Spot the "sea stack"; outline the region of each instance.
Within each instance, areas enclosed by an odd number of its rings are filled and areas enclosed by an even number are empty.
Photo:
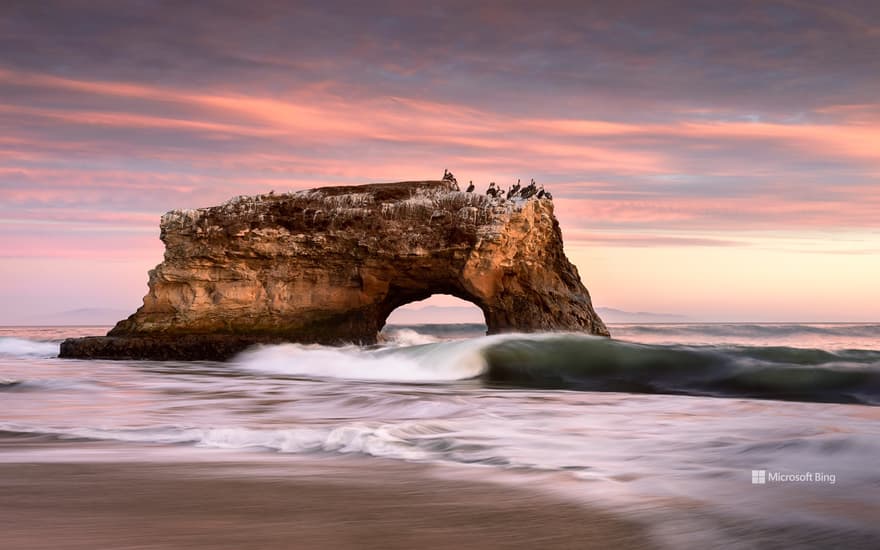
[[[563,250],[562,234],[550,199],[533,197],[527,200],[513,200],[459,191],[453,181],[422,181],[321,188],[298,192],[235,198],[217,207],[171,211],[161,218],[161,238],[166,247],[164,261],[149,273],[149,291],[137,312],[117,324],[106,337],[72,338],[61,345],[61,357],[210,360],[226,360],[246,347],[260,343],[374,344],[389,314],[399,306],[443,292],[470,301],[483,311],[489,332],[576,331],[608,336],[609,332],[592,307],[590,296]]]

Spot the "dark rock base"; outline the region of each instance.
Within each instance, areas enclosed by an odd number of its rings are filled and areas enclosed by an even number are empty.
[[[138,360],[158,360],[163,361],[174,360],[195,361],[193,360],[225,361],[230,359],[247,348],[259,344],[272,344],[285,343],[286,339],[264,336],[202,335],[184,335],[171,337],[89,337],[68,339],[61,343],[59,358],[89,359]]]

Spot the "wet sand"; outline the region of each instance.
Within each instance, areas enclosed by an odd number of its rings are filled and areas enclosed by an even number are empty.
[[[654,548],[641,528],[611,514],[554,498],[536,490],[489,483],[449,480],[431,474],[432,466],[360,458],[294,459],[255,453],[205,453],[200,460],[191,453],[168,456],[161,447],[138,447],[71,442],[24,441],[18,438],[0,443],[0,547],[12,550],[51,549],[231,549],[306,548],[310,549],[473,548]]]

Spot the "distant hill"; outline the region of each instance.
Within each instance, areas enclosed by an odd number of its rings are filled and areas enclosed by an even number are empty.
[[[21,324],[26,325],[55,326],[93,325],[100,326],[107,326],[114,325],[120,320],[129,316],[131,312],[124,310],[105,308],[80,308],[51,314],[32,317],[24,319]]]
[[[600,317],[607,323],[678,323],[691,322],[694,320],[687,316],[674,314],[647,312],[631,312],[612,308],[602,307],[598,307],[596,310]]]

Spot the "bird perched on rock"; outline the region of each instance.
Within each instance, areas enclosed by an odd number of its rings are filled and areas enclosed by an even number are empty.
[[[449,182],[453,185],[451,187],[456,191],[460,190],[457,180],[452,173],[445,168],[443,176],[442,181]]]
[[[474,191],[475,187],[472,181],[473,180],[471,180],[466,190],[467,193],[470,193]]]
[[[496,198],[498,195],[499,190],[498,189],[495,182],[493,181],[494,182],[490,182],[489,188],[487,189],[486,194],[491,197]]]
[[[537,198],[540,199],[544,197],[546,193],[546,192],[543,185],[539,188],[537,195]]]
[[[510,199],[514,198],[520,190],[521,186],[520,184],[520,180],[518,179],[516,184],[513,185],[510,189],[507,194],[507,198]]]
[[[527,199],[533,196],[537,193],[537,187],[533,178],[529,185],[524,188],[521,193],[521,197],[524,199]]]

